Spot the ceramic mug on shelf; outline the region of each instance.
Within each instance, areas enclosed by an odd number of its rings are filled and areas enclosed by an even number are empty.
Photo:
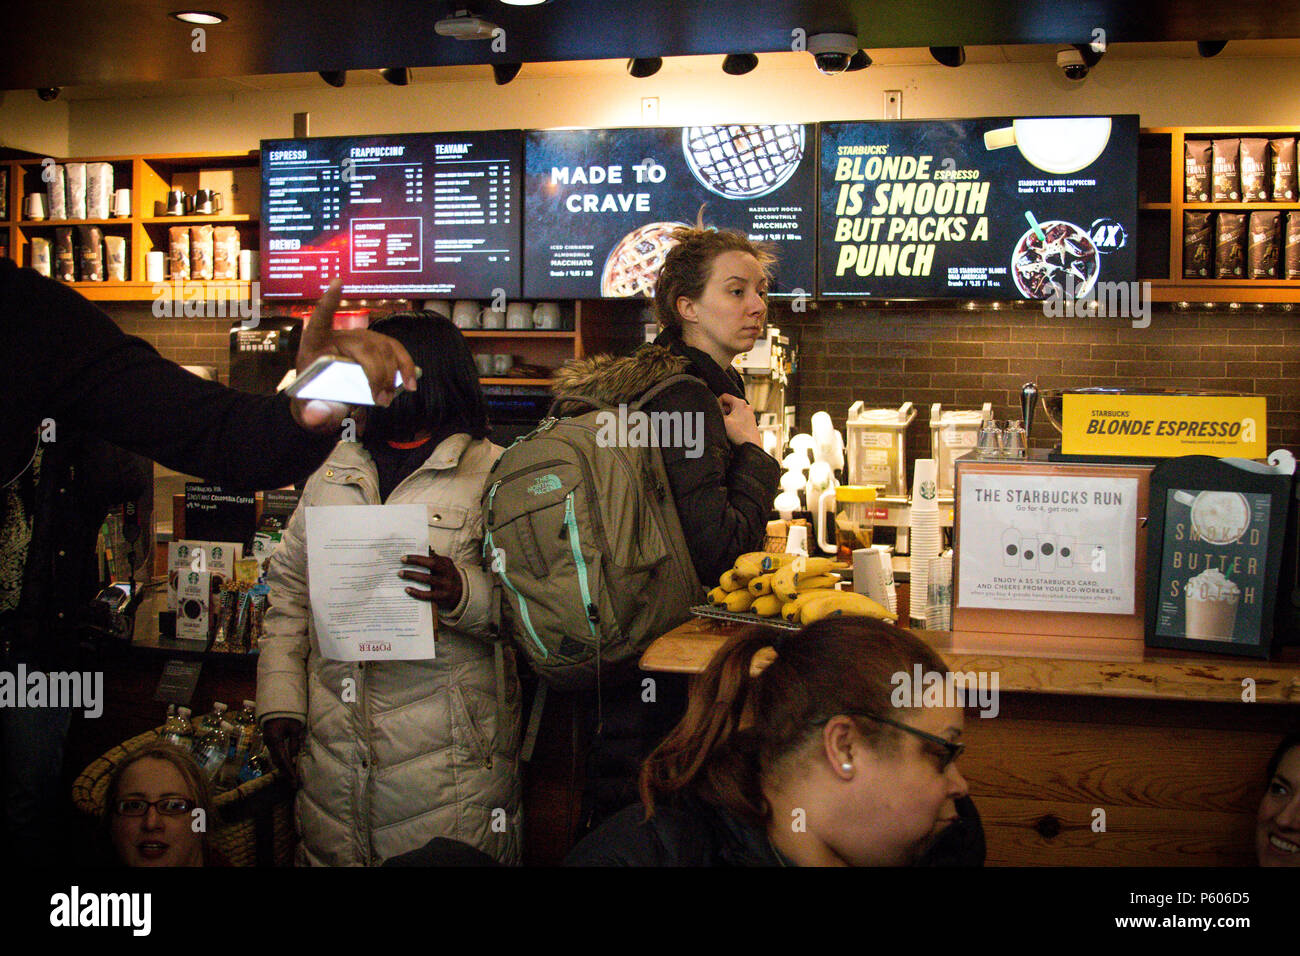
[[[450,320],[453,314],[453,307],[451,302],[447,300],[424,300],[420,308],[437,313]]]
[[[451,319],[456,327],[462,329],[474,329],[479,327],[479,320],[480,310],[477,302],[472,300],[460,300],[455,303],[451,313]]]
[[[493,375],[494,359],[493,355],[486,353],[474,354],[474,361],[479,373],[480,377],[489,377]]]
[[[500,330],[506,327],[507,312],[503,309],[494,309],[489,306],[481,311],[479,318],[483,329],[488,330]]]
[[[111,215],[116,218],[123,218],[131,216],[131,192],[130,188],[121,188],[114,191],[111,211]]]
[[[533,308],[528,302],[513,302],[508,305],[506,315],[506,328],[513,330],[533,329]]]
[[[491,356],[493,373],[497,376],[504,376],[508,374],[513,367],[513,356],[508,354],[500,353]]]
[[[28,220],[39,221],[46,219],[46,194],[41,192],[32,192],[25,197],[23,207],[23,217]]]
[[[560,308],[557,302],[542,302],[535,305],[532,315],[533,327],[539,330],[558,330],[560,326]]]

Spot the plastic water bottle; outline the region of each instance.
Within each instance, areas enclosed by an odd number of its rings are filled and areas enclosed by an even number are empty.
[[[161,740],[187,751],[192,750],[194,739],[190,722],[188,718],[189,712],[188,708],[182,708],[178,711],[174,705],[169,705],[167,718],[159,735]]]
[[[228,737],[231,728],[229,723],[222,721],[222,728],[207,730],[196,744],[195,753],[196,759],[209,781],[215,781],[227,757],[229,748]]]
[[[196,731],[201,736],[211,730],[220,730],[220,724],[226,719],[227,704],[218,701],[213,703],[213,710],[200,719],[199,726]]]
[[[242,708],[228,719],[240,737],[240,745],[243,752],[247,753],[251,747],[253,735],[257,728],[255,712],[255,702],[251,700],[244,700]]]
[[[243,736],[238,728],[229,722],[223,722],[222,730],[227,740],[226,757],[219,770],[216,783],[219,790],[231,789],[238,785],[237,777],[247,755],[247,745]]]
[[[265,748],[261,732],[254,729],[253,742],[246,759],[237,776],[237,783],[242,784],[258,778],[270,772],[272,767],[269,755]]]

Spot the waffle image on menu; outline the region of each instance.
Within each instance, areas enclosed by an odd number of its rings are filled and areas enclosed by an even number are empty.
[[[712,192],[727,199],[743,199],[764,196],[784,184],[796,171],[804,155],[805,143],[804,126],[797,125],[733,125],[683,128],[683,152],[691,170],[699,182]]]
[[[601,296],[606,297],[633,297],[639,295],[652,297],[658,275],[668,251],[677,243],[671,236],[677,229],[688,228],[683,222],[654,222],[642,226],[625,235],[613,249],[606,260],[601,276]]]

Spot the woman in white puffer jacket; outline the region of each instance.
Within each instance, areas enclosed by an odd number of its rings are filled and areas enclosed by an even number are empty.
[[[371,327],[401,341],[422,371],[418,391],[400,394],[388,408],[369,408],[361,442],[342,442],[310,480],[269,566],[270,598],[258,667],[257,712],[274,760],[291,774],[298,758],[299,863],[311,865],[375,865],[443,836],[474,846],[503,863],[519,863],[521,838],[519,750],[520,695],[512,650],[494,638],[492,579],[482,567],[480,493],[501,449],[489,441],[485,407],[471,353],[459,330],[435,312],[388,316]],[[309,604],[305,507],[423,503],[428,506],[430,556],[408,555],[406,569],[392,569],[413,584],[406,589],[413,599],[436,603],[436,657],[430,660],[353,663],[322,658]]]

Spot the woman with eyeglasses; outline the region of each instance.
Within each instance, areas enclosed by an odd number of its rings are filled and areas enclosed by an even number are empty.
[[[206,864],[206,828],[213,824],[210,787],[192,755],[169,744],[159,741],[148,743],[133,751],[115,770],[107,792],[107,819],[111,841],[120,861],[129,867],[197,867]]]
[[[894,706],[898,674],[913,675],[915,665],[943,676],[949,668],[936,652],[907,631],[864,617],[826,618],[782,640],[773,661],[756,676],[750,672],[756,653],[773,646],[773,630],[756,627],[731,638],[692,688],[685,717],[644,763],[640,777],[641,804],[623,810],[577,845],[566,862],[572,865],[690,866],[848,866],[981,865],[984,857],[983,833],[956,760],[962,750],[963,711],[959,706]]]

